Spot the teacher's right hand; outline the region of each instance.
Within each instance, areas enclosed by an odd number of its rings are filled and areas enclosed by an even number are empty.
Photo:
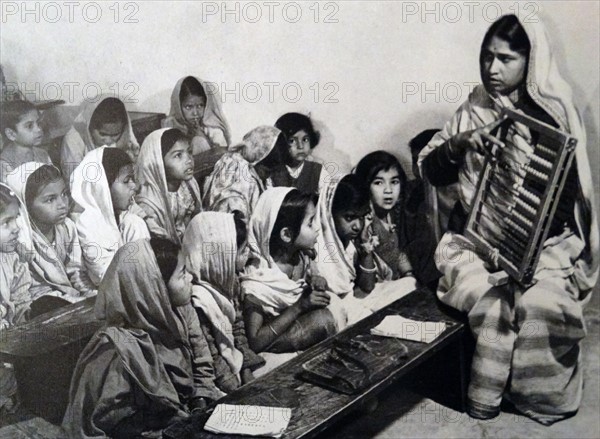
[[[488,141],[491,136],[491,132],[497,128],[501,124],[506,120],[502,118],[491,123],[473,130],[461,132],[452,137],[449,143],[449,147],[451,155],[457,158],[465,154],[469,148],[481,154],[483,154],[486,148],[484,142]]]

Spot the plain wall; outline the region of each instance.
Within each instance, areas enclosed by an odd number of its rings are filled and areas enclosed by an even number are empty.
[[[76,105],[86,96],[95,96],[97,84],[106,91],[117,92],[131,110],[169,112],[171,88],[180,77],[191,74],[218,84],[219,89],[231,91],[222,97],[224,111],[232,128],[234,142],[255,125],[272,124],[284,111],[310,112],[314,120],[321,122],[324,140],[316,152],[323,157],[343,162],[345,153],[353,165],[367,152],[384,147],[407,160],[406,142],[423,129],[442,126],[468,94],[470,85],[479,82],[478,55],[482,36],[499,12],[512,13],[518,5],[521,18],[540,19],[548,25],[562,72],[574,88],[576,102],[585,119],[588,133],[588,149],[598,188],[599,76],[599,3],[566,1],[536,2],[443,2],[344,2],[298,3],[272,2],[274,14],[269,18],[269,3],[175,2],[145,2],[80,4],[73,9],[72,18],[64,2],[46,3],[28,2],[25,16],[22,2],[2,2],[1,59],[8,82],[16,82],[41,99],[59,96]],[[303,93],[298,102],[294,102],[298,88]],[[234,12],[222,16],[224,9]],[[299,10],[302,16],[293,23]],[[272,97],[267,83],[272,83]]]

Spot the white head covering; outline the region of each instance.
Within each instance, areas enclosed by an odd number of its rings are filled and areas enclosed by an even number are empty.
[[[122,245],[121,234],[115,216],[110,189],[102,163],[103,154],[106,147],[100,147],[89,152],[71,176],[71,193],[73,200],[84,210],[75,220],[82,248],[82,252],[87,262],[92,261],[98,261],[110,254],[110,257],[103,266],[92,270],[88,263],[91,278],[95,283],[99,282],[118,248]]]
[[[247,265],[245,272],[240,276],[243,292],[256,298],[262,305],[264,312],[270,315],[277,316],[285,309],[296,302],[299,298],[306,284],[304,278],[296,281],[289,278],[277,265],[270,254],[269,247],[270,237],[282,203],[288,193],[295,189],[287,187],[275,187],[265,191],[260,197],[250,220],[248,241],[250,249],[250,258],[256,263]]]

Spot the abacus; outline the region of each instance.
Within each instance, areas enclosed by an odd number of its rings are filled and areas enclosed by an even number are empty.
[[[504,120],[497,129],[495,136],[485,135],[485,151],[486,155],[465,229],[465,236],[475,245],[477,252],[520,284],[526,287],[533,284],[535,270],[554,215],[559,205],[559,200],[574,156],[577,139],[538,120],[510,109],[505,109],[501,116]]]

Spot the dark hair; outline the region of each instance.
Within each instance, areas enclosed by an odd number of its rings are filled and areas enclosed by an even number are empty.
[[[154,235],[151,235],[150,244],[154,253],[163,279],[165,283],[168,283],[177,265],[178,254],[181,249],[179,245],[173,242],[172,240]]]
[[[128,118],[125,106],[123,102],[117,98],[110,97],[103,100],[96,108],[90,120],[89,127],[90,130],[95,129],[100,129],[104,124],[121,123],[125,126]]]
[[[186,99],[190,96],[198,96],[204,98],[205,101],[207,101],[207,96],[205,91],[201,83],[197,79],[192,76],[187,76],[183,81],[180,88],[179,97],[180,104]]]
[[[354,174],[350,174],[343,177],[338,184],[332,202],[332,215],[351,210],[359,210],[370,204],[370,196],[368,188],[364,181]]]
[[[13,101],[2,102],[1,110],[0,125],[2,133],[6,140],[5,129],[11,129],[16,130],[16,126],[24,115],[37,108],[31,102],[24,100],[17,100]]]
[[[62,173],[55,167],[53,165],[45,164],[32,173],[27,180],[25,191],[25,204],[29,210],[35,198],[46,185],[55,181],[62,180]]]
[[[243,213],[238,210],[233,210],[232,213],[236,231],[236,245],[238,250],[242,244],[247,240],[247,228]]]
[[[14,192],[4,185],[0,185],[0,213],[2,213],[13,203],[18,203],[18,199]]]
[[[102,159],[102,166],[106,175],[109,187],[113,184],[122,168],[133,164],[132,160],[126,152],[121,149],[114,147],[104,148]]]
[[[313,125],[309,117],[299,113],[292,112],[285,114],[278,119],[274,126],[282,131],[286,139],[286,145],[288,145],[287,140],[299,131],[304,130],[308,135],[310,139],[311,148],[313,148],[319,143],[320,137],[320,133],[314,129]]]
[[[285,197],[279,209],[275,223],[269,239],[269,251],[271,255],[275,254],[282,251],[284,246],[280,238],[280,234],[282,229],[287,227],[290,231],[292,235],[292,244],[299,234],[307,207],[311,202],[316,205],[318,199],[316,194],[312,194],[302,192],[296,189],[292,189]]]
[[[394,168],[398,171],[401,187],[404,188],[407,180],[406,174],[403,169],[398,160],[395,156],[385,151],[380,150],[368,154],[360,160],[354,172],[355,175],[368,186],[372,183],[376,176],[381,171],[387,171]]]
[[[484,37],[481,47],[481,53],[483,53],[484,48],[490,43],[493,37],[499,38],[507,42],[511,50],[519,53],[529,58],[531,43],[523,27],[515,15],[510,14],[502,16],[490,26]]]
[[[411,152],[413,159],[413,163],[415,162],[414,158],[418,155],[425,146],[429,143],[436,133],[442,130],[437,128],[435,129],[428,129],[421,132],[411,139],[408,143],[409,148]]]
[[[163,132],[161,139],[161,153],[163,158],[178,141],[184,140],[184,141],[188,142],[189,140],[183,132],[176,128],[172,128]]]

